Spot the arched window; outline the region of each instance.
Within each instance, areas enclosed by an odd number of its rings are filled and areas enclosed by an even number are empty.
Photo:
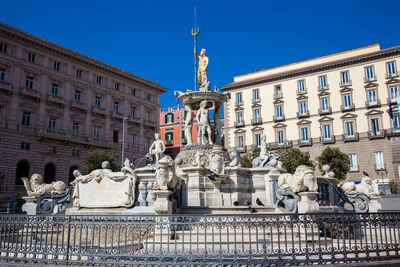
[[[55,181],[55,177],[56,169],[53,163],[49,163],[45,166],[44,173],[44,183],[51,183]]]
[[[76,166],[71,166],[69,170],[69,178],[68,187],[73,180],[74,182],[75,176],[73,174],[74,170],[76,170],[79,168]]]
[[[30,167],[29,163],[25,160],[22,160],[17,163],[16,177],[15,181],[15,185],[23,185],[21,178],[25,177],[29,178],[29,171]]]

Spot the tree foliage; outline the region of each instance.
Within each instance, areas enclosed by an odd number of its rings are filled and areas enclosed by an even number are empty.
[[[330,167],[330,171],[333,171],[335,174],[335,178],[339,179],[340,180],[344,180],[346,179],[346,175],[350,168],[350,160],[349,156],[345,153],[341,152],[339,148],[334,148],[328,147],[323,150],[323,151],[319,157],[317,158],[319,170],[324,174],[322,167],[324,165],[329,165]]]
[[[253,150],[252,153],[247,153],[243,155],[242,156],[241,154],[242,162],[243,167],[250,168],[252,168],[252,160],[259,156],[260,152],[260,150],[261,149],[257,148]]]
[[[120,170],[120,166],[115,162],[113,154],[111,152],[102,150],[94,150],[96,151],[89,152],[83,161],[84,165],[84,169],[80,172],[84,175],[88,174],[92,171],[96,169],[101,169],[101,165],[103,161],[108,161],[110,164],[110,169],[113,171],[118,171]]]
[[[301,165],[305,165],[314,168],[314,166],[311,160],[310,159],[310,154],[307,152],[303,152],[297,148],[284,148],[278,150],[277,153],[280,157],[279,160],[282,161],[282,167],[287,170],[287,172],[291,173],[293,174],[298,166]]]

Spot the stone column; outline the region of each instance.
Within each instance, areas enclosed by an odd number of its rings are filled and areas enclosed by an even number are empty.
[[[297,203],[298,209],[298,213],[315,213],[319,211],[319,204],[314,199],[318,192],[301,192],[297,194],[301,197],[301,199],[299,203]]]
[[[147,196],[146,200],[147,202],[147,206],[154,206],[155,200],[156,200],[156,196],[154,192],[154,182],[150,182],[150,180],[147,184]]]
[[[169,196],[170,196],[172,192],[168,190],[156,190],[155,192],[156,198],[156,200],[154,206],[154,211],[158,214],[172,214],[172,203],[173,202],[169,201]]]
[[[26,212],[27,215],[36,215],[37,211],[37,204],[34,202],[35,198],[36,197],[31,197],[25,196],[27,197],[22,197],[26,202],[22,207],[22,211]]]
[[[146,201],[148,192],[147,191],[147,182],[140,182],[139,185],[139,202],[140,206],[147,206],[147,202]]]

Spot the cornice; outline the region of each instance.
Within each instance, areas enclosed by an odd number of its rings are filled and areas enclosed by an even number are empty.
[[[152,89],[157,91],[161,93],[168,91],[168,89],[156,83],[123,70],[87,56],[56,44],[38,37],[15,28],[8,25],[0,22],[0,33],[8,37],[16,40],[21,41],[31,46],[35,46],[41,49],[49,51],[59,56],[62,56],[74,61],[93,68],[104,72],[109,73],[120,78],[126,79],[138,85]]]
[[[274,81],[279,82],[284,79],[293,78],[293,77],[302,76],[312,73],[325,71],[337,68],[341,68],[346,66],[353,65],[375,60],[393,56],[396,55],[400,55],[400,46],[390,48],[375,52],[346,59],[334,62],[327,63],[296,70],[286,72],[268,76],[235,83],[227,84],[220,89],[223,91],[228,91],[241,88],[250,86],[254,86]]]

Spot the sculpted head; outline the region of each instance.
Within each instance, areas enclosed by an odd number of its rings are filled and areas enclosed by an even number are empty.
[[[160,136],[161,137],[159,133],[155,133],[155,138],[156,140],[160,140]]]
[[[31,178],[31,182],[38,183],[38,184],[42,184],[43,182],[43,178],[40,174],[36,173],[34,173]]]
[[[298,178],[303,180],[304,185],[308,187],[309,191],[317,191],[318,188],[317,179],[313,169],[310,167],[305,165],[301,165],[296,168],[294,175],[294,176],[298,177]]]
[[[202,56],[206,56],[206,49],[201,49],[201,51],[200,55]]]
[[[261,137],[262,141],[266,141],[266,135],[264,134],[263,133]]]
[[[207,106],[208,101],[207,100],[203,100],[202,102],[201,100],[200,107],[200,108],[204,108],[203,109]]]
[[[81,174],[79,170],[77,169],[73,171],[73,175],[76,177],[81,176]]]

